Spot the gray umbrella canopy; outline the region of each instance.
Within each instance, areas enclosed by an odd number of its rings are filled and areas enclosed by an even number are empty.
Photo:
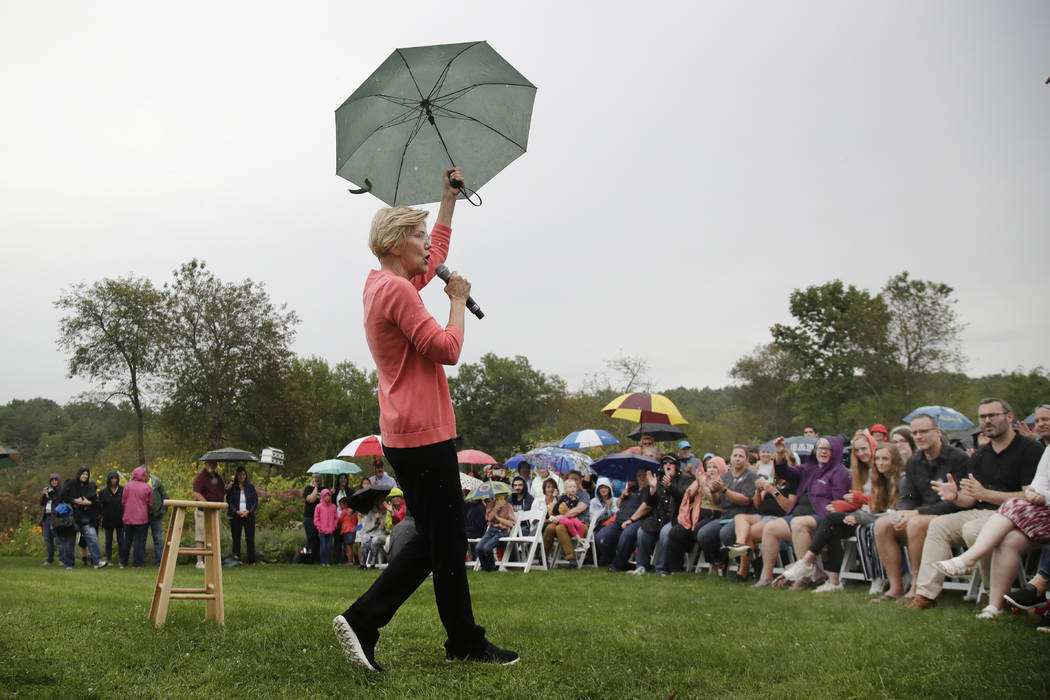
[[[475,191],[526,150],[536,88],[484,41],[398,49],[336,110],[337,174],[367,190],[389,205],[410,205],[440,201],[442,190],[440,171],[454,165],[462,167],[469,186]]]
[[[209,451],[200,457],[198,461],[235,462],[243,462],[247,461],[254,462],[259,462],[258,458],[252,453],[236,448],[228,447]]]

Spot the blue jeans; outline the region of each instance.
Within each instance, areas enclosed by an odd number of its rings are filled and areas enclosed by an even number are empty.
[[[47,557],[46,561],[50,564],[54,562],[57,536],[53,529],[50,515],[45,515],[41,521],[42,534],[46,547],[47,553]]]
[[[73,528],[65,532],[55,532],[58,545],[58,553],[59,559],[65,568],[73,568],[75,561],[75,550],[76,532]]]
[[[331,563],[331,552],[333,536],[331,533],[319,533],[320,563],[324,565],[327,565]]]
[[[149,528],[152,536],[155,559],[155,565],[159,566],[163,553],[163,514],[155,516],[150,515],[149,524]]]
[[[508,529],[492,526],[490,525],[484,534],[476,544],[475,549],[476,554],[481,563],[481,568],[486,571],[496,570],[494,551],[501,537],[507,537],[509,533]]]
[[[134,525],[125,525],[126,530],[124,540],[121,549],[121,563],[125,565],[128,563],[129,553],[133,545],[133,554],[132,565],[137,568],[144,564],[146,535],[149,527],[148,523]]]
[[[714,565],[724,560],[721,550],[722,544],[731,545],[735,538],[735,531],[732,519],[717,519],[709,522],[701,527],[697,532],[696,538],[702,549],[706,560],[709,564]]]
[[[673,524],[669,522],[663,525],[659,531],[655,532],[639,531],[637,539],[638,556],[636,562],[637,567],[648,567],[652,558],[654,544],[656,544],[655,561],[652,566],[657,573],[666,572],[666,556],[668,544],[668,540]]]
[[[638,532],[641,524],[640,520],[630,524],[626,528],[622,529],[616,544],[616,553],[610,568],[613,571],[626,571],[627,569],[629,560],[636,547]]]
[[[94,526],[89,523],[86,523],[77,525],[81,536],[86,544],[94,564],[97,565],[101,563],[102,559],[97,533]]]

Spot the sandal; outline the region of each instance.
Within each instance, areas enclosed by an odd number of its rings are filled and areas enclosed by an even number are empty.
[[[975,567],[964,563],[960,557],[954,557],[949,559],[934,562],[933,565],[938,571],[949,577],[963,577],[973,574]]]
[[[898,602],[904,600],[904,596],[891,596],[887,594],[882,594],[881,596],[874,598],[870,600],[871,603],[875,603]]]

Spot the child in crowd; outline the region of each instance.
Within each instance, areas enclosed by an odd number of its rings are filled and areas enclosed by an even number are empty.
[[[338,517],[338,530],[344,551],[347,565],[353,564],[355,560],[353,544],[354,545],[356,537],[356,532],[358,521],[357,513],[349,506],[349,498],[345,496],[339,500],[340,511]]]
[[[337,507],[332,502],[332,492],[328,489],[322,489],[321,498],[314,511],[314,524],[318,531],[320,543],[320,565],[325,566],[330,566],[333,535],[337,527],[338,522]]]
[[[564,517],[566,513],[578,505],[580,501],[578,494],[578,485],[574,479],[567,479],[564,483],[565,493],[558,497],[551,507],[549,513],[553,516],[563,516],[558,523],[565,525],[571,535],[577,538],[582,538],[585,534],[585,527],[582,521],[577,517]]]

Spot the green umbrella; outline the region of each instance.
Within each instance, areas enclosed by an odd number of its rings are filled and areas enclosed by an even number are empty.
[[[462,167],[471,187],[478,189],[526,150],[536,88],[484,41],[398,49],[336,110],[337,174],[362,188],[354,193],[369,191],[390,206],[439,202],[442,190],[440,171],[454,165]]]
[[[329,459],[313,464],[306,472],[314,474],[341,474],[360,473],[361,469],[355,464],[338,459]]]

